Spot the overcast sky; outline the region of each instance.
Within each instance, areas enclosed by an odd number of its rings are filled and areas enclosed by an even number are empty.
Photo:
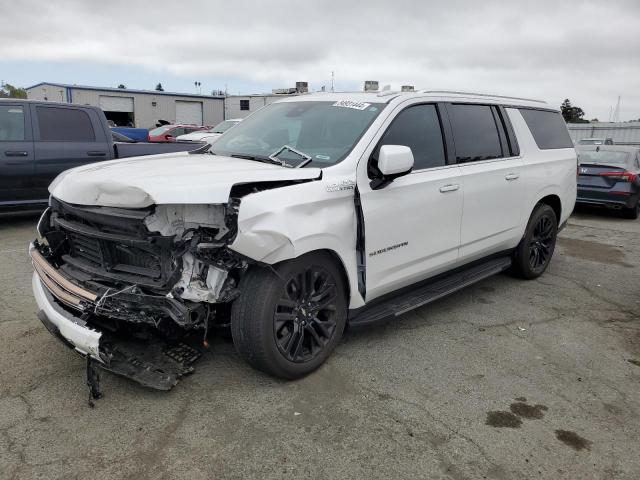
[[[151,89],[160,81],[167,91],[194,92],[194,80],[201,81],[203,93],[227,87],[230,93],[260,93],[306,80],[314,90],[331,84],[331,71],[335,71],[336,90],[362,89],[363,80],[372,79],[396,88],[405,83],[421,88],[460,89],[541,98],[557,107],[566,96],[586,111],[586,117],[607,120],[619,94],[622,98],[620,120],[640,119],[640,0],[583,0],[577,1],[517,0],[379,1],[357,2],[320,0],[276,1],[138,1],[68,1],[0,0],[0,80],[25,87],[42,81],[112,86],[123,83],[130,87]]]

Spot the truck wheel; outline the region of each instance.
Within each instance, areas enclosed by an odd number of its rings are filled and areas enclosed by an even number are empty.
[[[534,279],[540,276],[547,268],[554,252],[556,242],[558,222],[554,211],[549,205],[543,204],[538,204],[535,208],[529,220],[525,234],[515,251],[513,257],[512,272],[521,278],[530,279]]]
[[[626,218],[633,219],[637,219],[640,215],[640,202],[638,202],[638,204],[634,207],[636,208],[629,208],[624,210],[623,213]]]
[[[305,255],[299,258],[283,262],[273,268],[252,267],[241,280],[239,287],[242,293],[233,303],[231,315],[231,331],[235,346],[240,355],[254,368],[283,379],[297,379],[316,369],[326,360],[341,338],[347,320],[347,303],[343,276],[330,255],[318,252]]]

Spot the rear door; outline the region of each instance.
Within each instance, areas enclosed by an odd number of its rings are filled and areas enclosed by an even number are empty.
[[[71,106],[32,105],[31,111],[34,122],[35,154],[35,177],[36,187],[41,198],[48,198],[48,186],[58,174],[70,168],[111,158],[112,139],[106,137],[99,118],[95,110]]]
[[[2,101],[0,105],[0,204],[24,203],[35,198],[32,186],[34,167],[34,151],[28,106],[20,103],[13,103]]]
[[[364,166],[359,166],[357,182],[365,228],[366,301],[450,269],[457,262],[463,197],[458,166],[448,163],[443,134],[442,118],[438,105],[426,103],[409,106],[400,111],[387,128]],[[410,147],[414,156],[414,167],[411,173],[396,179],[383,188],[372,190],[367,172],[377,164],[377,153],[381,145],[402,145]]]
[[[452,130],[456,159],[459,167],[464,193],[464,201],[460,237],[460,263],[466,263],[508,248],[512,248],[520,235],[519,229],[523,213],[524,198],[523,191],[523,161],[517,150],[507,117],[503,110],[494,105],[470,104],[448,104],[447,109]]]

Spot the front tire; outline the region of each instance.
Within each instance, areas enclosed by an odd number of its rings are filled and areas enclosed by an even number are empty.
[[[529,220],[525,234],[515,251],[513,257],[512,272],[518,276],[525,279],[534,279],[540,276],[547,269],[555,249],[557,236],[558,220],[554,211],[549,205],[543,204],[537,204]]]
[[[239,287],[242,293],[233,303],[231,314],[231,330],[234,344],[239,354],[254,368],[282,379],[296,379],[304,376],[315,370],[326,360],[342,337],[347,317],[347,306],[346,291],[342,274],[330,255],[319,252],[305,255],[299,258],[283,262],[272,269],[261,267],[252,267],[241,280]]]

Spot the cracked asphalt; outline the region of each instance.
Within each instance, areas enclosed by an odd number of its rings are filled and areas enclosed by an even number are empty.
[[[104,398],[88,409],[83,360],[52,337],[38,321],[30,289],[31,266],[25,251],[38,217],[0,218],[0,479],[130,478],[135,479],[287,478],[572,479],[640,479],[640,268],[640,223],[595,211],[582,211],[574,215],[561,237],[549,271],[538,280],[528,282],[499,275],[403,317],[397,322],[349,333],[325,366],[302,381],[284,383],[252,370],[238,358],[229,340],[213,339],[209,353],[197,364],[197,371],[168,393],[152,391],[107,373],[101,374]]]

